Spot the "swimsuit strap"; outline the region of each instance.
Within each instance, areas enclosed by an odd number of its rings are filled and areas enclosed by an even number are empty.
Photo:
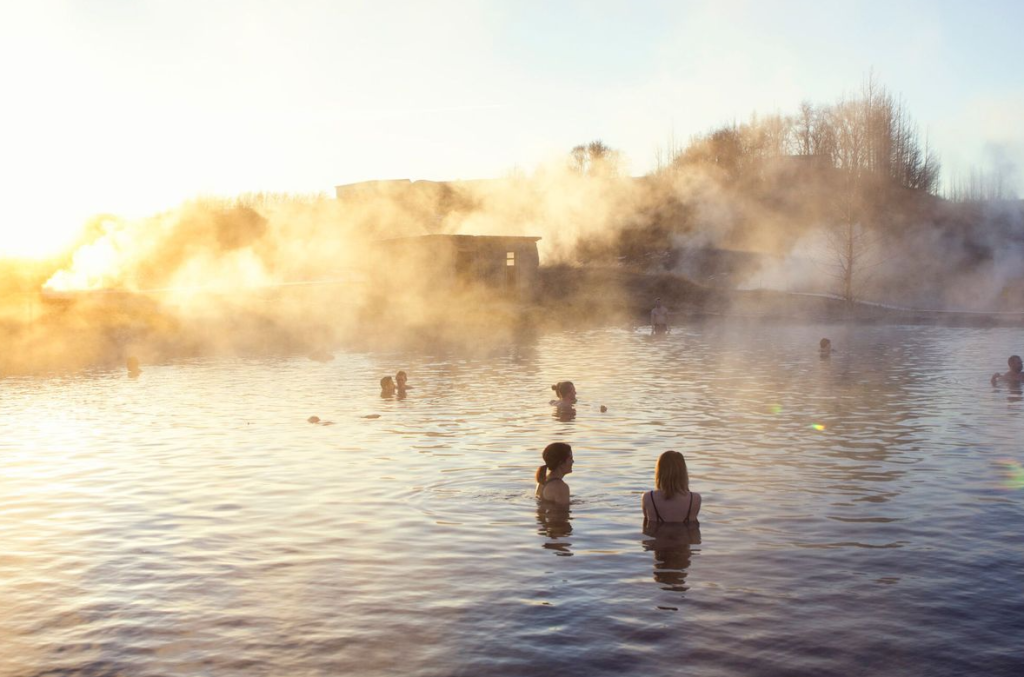
[[[654,509],[657,518],[657,522],[660,523],[664,521],[659,512],[655,502],[653,494],[653,490],[649,493],[650,497],[652,506]]]
[[[690,499],[687,513],[686,518],[683,522],[688,523],[690,520],[690,510],[692,509],[693,497],[693,492],[689,492],[690,494]]]

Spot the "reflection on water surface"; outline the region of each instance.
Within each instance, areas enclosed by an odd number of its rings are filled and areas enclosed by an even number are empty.
[[[335,360],[203,360],[147,367],[136,380],[119,371],[3,380],[0,506],[0,675],[501,674],[703,674],[1020,674],[1024,628],[1020,390],[988,385],[988,376],[1021,347],[1010,330],[724,325],[684,326],[657,340],[622,330],[563,333],[495,350],[491,356],[337,353]],[[642,526],[640,495],[652,486],[656,456],[670,447],[686,454],[694,489],[704,497],[700,526]],[[574,445],[571,509],[557,514],[537,508],[532,477],[545,444],[561,439]],[[569,377],[580,390],[573,417],[549,407],[550,384]],[[380,398],[378,379],[404,368],[417,386],[403,397]],[[831,336],[836,352],[821,360],[817,341]]]
[[[700,544],[700,529],[698,523],[662,523],[648,522],[644,524],[643,532],[648,538],[643,541],[644,549],[653,553],[655,562],[654,569],[654,580],[663,585],[662,589],[677,592],[684,592],[688,589],[685,584],[686,575],[692,559],[692,547]]]

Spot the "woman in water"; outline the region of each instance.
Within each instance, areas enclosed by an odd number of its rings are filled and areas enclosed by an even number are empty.
[[[536,473],[536,498],[562,506],[568,506],[570,501],[570,490],[563,477],[572,472],[573,462],[572,447],[565,443],[556,442],[548,445],[544,450],[542,456],[544,464],[539,467]]]
[[[551,388],[556,394],[558,399],[549,401],[551,405],[561,407],[563,406],[570,407],[577,402],[576,391],[574,384],[570,381],[563,381],[551,386]]]
[[[671,450],[663,453],[657,462],[655,480],[655,489],[642,495],[642,508],[645,521],[689,523],[696,522],[701,505],[701,496],[690,491],[687,467],[683,455],[677,451]]]
[[[380,379],[381,393],[381,397],[385,397],[385,398],[394,396],[395,392],[395,385],[391,376],[386,376]]]
[[[398,391],[404,391],[412,387],[407,385],[408,378],[407,374],[403,369],[397,372],[395,377],[395,381]]]

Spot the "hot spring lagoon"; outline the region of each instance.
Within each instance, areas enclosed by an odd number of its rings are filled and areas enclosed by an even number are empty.
[[[988,377],[1021,349],[1019,331],[999,329],[722,323],[678,326],[663,340],[619,328],[553,333],[496,348],[485,356],[420,352],[338,353],[323,364],[305,358],[196,360],[146,365],[133,380],[121,369],[55,377],[3,378],[0,501],[0,676],[59,675],[580,675],[1019,675],[1024,667],[1024,444],[1024,398],[1019,390],[989,386]],[[651,487],[656,456],[671,447],[687,457],[693,488],[704,496],[700,529],[642,531],[639,494]],[[560,439],[574,447],[573,503],[569,519],[554,519],[537,509],[531,479],[544,445]],[[575,418],[558,418],[547,404],[552,382],[573,379],[580,394]],[[406,369],[414,388],[405,399],[380,399],[377,380]],[[820,337],[830,337],[837,352],[823,361],[816,350]],[[310,425],[312,415],[335,425]]]

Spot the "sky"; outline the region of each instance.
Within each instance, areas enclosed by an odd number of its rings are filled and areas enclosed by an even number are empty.
[[[942,161],[945,178],[978,169],[1003,172],[1024,196],[1024,40],[1024,3],[1009,0],[812,2],[789,0],[643,1],[541,0],[351,0],[0,0],[0,256],[42,256],[75,236],[88,217],[105,212],[128,217],[150,215],[201,195],[232,195],[251,191],[332,192],[335,185],[374,179],[455,180],[525,174],[595,138],[624,153],[631,173],[640,176],[654,168],[658,151],[721,124],[748,120],[753,113],[794,113],[802,100],[824,105],[857,91],[869,72],[901,99]]]

